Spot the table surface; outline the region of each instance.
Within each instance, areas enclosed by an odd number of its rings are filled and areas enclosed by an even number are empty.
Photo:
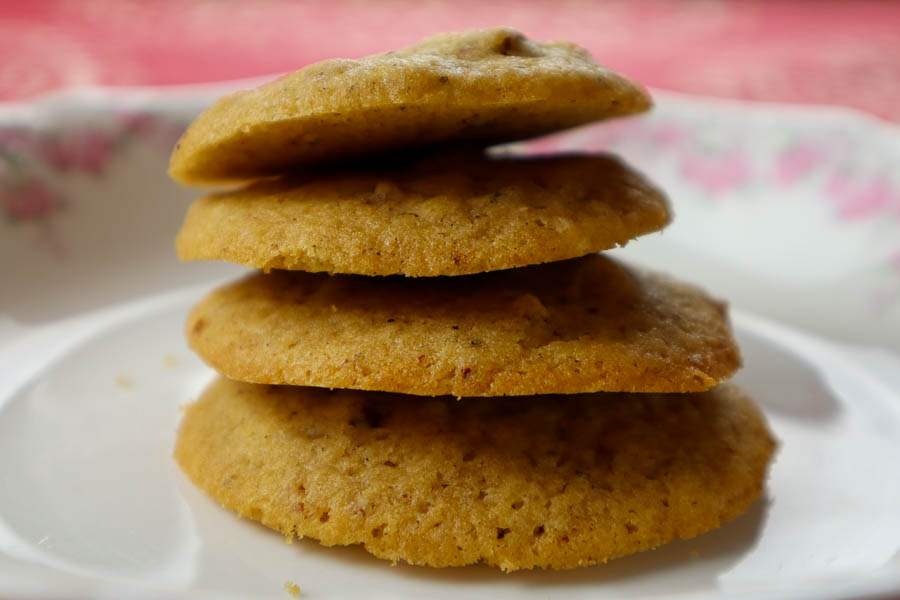
[[[871,1],[818,1],[745,2],[652,0],[592,2],[573,0],[539,2],[460,0],[427,2],[336,0],[329,2],[234,1],[194,2],[119,0],[41,1],[0,0],[0,101],[22,99],[68,85],[165,85],[226,80],[294,70],[311,62],[335,56],[355,57],[409,44],[434,32],[503,24],[513,26],[538,39],[571,39],[588,48],[600,61],[652,87],[697,94],[759,100],[851,106],[900,122],[900,3]]]

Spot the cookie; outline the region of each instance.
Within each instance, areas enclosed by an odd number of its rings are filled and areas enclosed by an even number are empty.
[[[602,255],[484,274],[436,278],[369,277],[282,271],[260,273],[211,293],[190,312],[185,330],[191,347],[224,376],[241,381],[386,391],[424,395],[484,396],[611,391],[644,392],[682,392],[706,390],[729,377],[741,363],[722,304],[706,296],[701,290],[654,274],[631,270]]]
[[[313,537],[325,545],[363,544],[370,553],[389,560],[439,567],[485,562],[508,571],[538,567],[560,569],[598,563],[711,530],[744,512],[761,493],[774,444],[760,411],[738,388],[725,386],[703,393],[683,395],[613,394],[477,399],[429,398],[356,391],[248,384],[219,379],[186,411],[177,441],[176,458],[191,480],[226,507],[292,537]]]
[[[606,118],[648,110],[651,101],[643,88],[593,61],[586,51],[570,42],[536,43],[508,27],[437,35],[409,48],[356,60],[334,59],[316,63],[258,88],[226,96],[200,115],[180,139],[171,157],[169,173],[177,181],[189,184],[213,183],[277,175],[301,165],[313,165],[410,148],[461,143],[487,145],[528,138]]]
[[[490,159],[481,153],[463,157],[439,156],[426,161],[377,170],[338,171],[321,175],[262,182],[244,189],[208,196],[192,204],[175,244],[179,256],[186,260],[209,259],[224,260],[258,268],[383,275],[431,276],[469,274],[566,259],[622,245],[638,235],[658,230],[671,220],[665,197],[641,176],[613,157],[596,155]]]

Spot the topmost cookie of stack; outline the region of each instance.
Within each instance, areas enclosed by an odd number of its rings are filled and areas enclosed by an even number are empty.
[[[196,120],[180,139],[170,160],[170,177],[184,184],[213,184],[278,175],[308,165],[316,165],[407,149],[470,144],[485,146],[529,138],[599,120],[642,112],[652,106],[648,95],[640,86],[595,62],[585,50],[569,42],[535,43],[511,28],[495,28],[434,36],[408,48],[355,60],[335,59],[316,63],[261,87],[222,98]]]

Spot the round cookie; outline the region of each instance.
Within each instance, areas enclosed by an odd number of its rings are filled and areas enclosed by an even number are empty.
[[[476,275],[436,278],[370,277],[282,271],[260,273],[211,293],[191,310],[185,329],[191,347],[214,368],[229,378],[249,382],[373,390],[425,395],[486,396],[607,391],[648,392],[704,391],[728,378],[741,363],[723,304],[706,296],[701,290],[657,275],[628,269],[600,254],[578,259]]]
[[[205,184],[276,175],[301,165],[319,164],[409,148],[460,143],[488,145],[533,137],[601,119],[640,112],[650,108],[650,98],[640,86],[594,62],[585,50],[569,42],[534,43],[513,29],[497,28],[437,35],[408,48],[356,60],[334,59],[316,63],[258,88],[225,96],[199,116],[180,139],[171,157],[169,173],[177,181],[189,184]]]
[[[380,558],[438,567],[484,562],[508,571],[538,567],[561,569],[594,564],[708,531],[743,513],[761,493],[774,442],[757,407],[736,387],[724,386],[705,393],[681,395],[609,394],[457,400],[445,397],[423,400],[407,396],[355,391],[253,385],[220,379],[184,415],[174,455],[191,480],[226,507],[292,537],[313,537],[325,545],[360,544]]]
[[[465,156],[436,156],[428,160],[381,169],[329,172],[321,175],[280,179],[198,199],[190,208],[175,244],[181,260],[213,259],[224,260],[258,268],[382,275],[432,276],[469,274],[567,259],[625,244],[632,237],[660,229],[670,221],[666,198],[637,173],[611,156],[592,155],[493,159],[481,153]]]

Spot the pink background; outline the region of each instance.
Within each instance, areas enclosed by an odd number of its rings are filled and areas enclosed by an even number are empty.
[[[705,1],[641,0],[596,2],[564,0],[546,2],[508,1],[389,1],[337,0],[329,2],[223,1],[0,0],[0,100],[22,99],[69,84],[152,85],[216,81],[290,71],[316,60],[337,56],[354,57],[406,45],[433,32],[502,24],[514,26],[538,39],[568,38],[588,48],[601,61],[653,87],[700,94],[751,99],[852,106],[900,122],[900,2],[852,1]]]

